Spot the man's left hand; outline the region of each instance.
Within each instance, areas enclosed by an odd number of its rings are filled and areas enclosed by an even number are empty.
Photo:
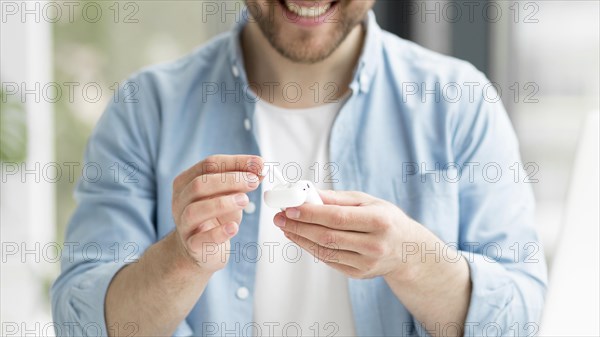
[[[396,205],[361,192],[347,191],[319,191],[325,205],[305,204],[301,206],[287,209],[274,217],[274,223],[283,230],[286,237],[325,263],[353,278],[369,278],[393,274],[394,279],[414,279],[414,270],[407,260],[403,261],[402,242],[417,242],[415,233],[421,226],[409,217]]]

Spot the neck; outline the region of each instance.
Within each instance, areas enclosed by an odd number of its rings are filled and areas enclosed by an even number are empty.
[[[249,82],[260,98],[277,106],[288,108],[309,108],[339,99],[348,92],[354,71],[360,55],[364,38],[364,28],[362,24],[357,25],[331,55],[324,60],[313,64],[296,63],[284,57],[275,50],[264,36],[256,22],[248,22],[244,28],[241,35],[245,66]],[[290,97],[295,98],[298,87],[301,91],[301,95],[291,101]]]

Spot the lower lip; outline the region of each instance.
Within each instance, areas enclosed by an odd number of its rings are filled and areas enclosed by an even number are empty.
[[[326,12],[319,16],[315,17],[303,17],[289,10],[283,0],[278,2],[282,8],[283,12],[283,19],[289,22],[305,27],[312,27],[320,25],[326,23],[333,23],[334,21],[333,14],[336,9],[338,2],[333,2],[330,7]]]

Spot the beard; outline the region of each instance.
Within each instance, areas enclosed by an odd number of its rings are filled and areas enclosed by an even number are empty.
[[[335,11],[328,21],[322,24],[321,32],[316,32],[312,29],[299,29],[295,27],[292,19],[287,18],[283,12],[283,8],[270,8],[269,15],[262,15],[261,10],[258,6],[248,6],[250,13],[258,25],[262,33],[276,51],[285,58],[295,63],[312,64],[320,62],[328,58],[342,43],[354,28],[363,21],[371,6],[352,6],[353,1],[337,1]],[[270,0],[268,6],[281,6],[285,7],[284,0]]]

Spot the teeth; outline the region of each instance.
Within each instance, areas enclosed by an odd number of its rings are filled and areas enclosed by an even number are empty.
[[[315,5],[311,7],[304,7],[294,3],[286,1],[286,5],[289,10],[297,15],[302,17],[313,18],[318,17],[322,15],[327,12],[327,10],[331,7],[331,3],[327,3],[321,6],[315,2]]]

